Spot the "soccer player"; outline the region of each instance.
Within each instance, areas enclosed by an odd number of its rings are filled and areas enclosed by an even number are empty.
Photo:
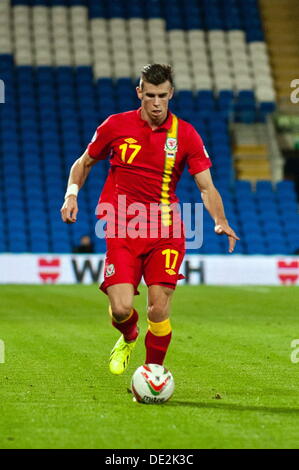
[[[142,275],[148,288],[148,304],[147,311],[148,329],[145,336],[146,363],[162,364],[171,340],[172,332],[169,316],[172,296],[178,280],[183,277],[178,273],[185,253],[185,238],[183,233],[175,237],[174,211],[173,206],[178,200],[175,194],[176,185],[186,164],[200,191],[203,202],[215,223],[215,233],[227,235],[229,242],[229,253],[233,250],[238,237],[229,225],[225,215],[222,200],[213,183],[210,172],[211,162],[201,138],[192,125],[179,118],[169,111],[168,104],[174,93],[172,69],[169,65],[154,64],[143,67],[137,93],[142,105],[139,109],[109,116],[98,128],[86,151],[73,165],[70,172],[64,204],[61,209],[62,220],[67,223],[75,223],[78,211],[77,198],[78,191],[83,185],[93,165],[110,156],[110,170],[99,201],[100,205],[110,203],[119,222],[116,232],[110,236],[109,224],[111,220],[107,217],[106,255],[104,279],[100,289],[108,295],[112,324],[121,334],[110,354],[109,369],[114,374],[121,374],[126,370],[139,333],[137,312],[132,305]],[[151,223],[150,208],[151,203],[160,204],[159,220],[160,227],[168,227],[168,237],[162,236],[161,230],[152,236],[147,232],[136,239],[129,230],[133,215],[127,209],[134,203],[144,208],[139,224],[146,230]],[[123,228],[128,229],[124,235]]]

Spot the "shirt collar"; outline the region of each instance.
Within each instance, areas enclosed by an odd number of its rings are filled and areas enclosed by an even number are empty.
[[[167,118],[166,119],[156,130],[164,129],[168,130],[170,129],[172,124],[172,120],[173,114],[168,110]],[[147,121],[143,120],[141,116],[141,106],[136,112],[138,118],[144,126],[148,126],[148,125]]]

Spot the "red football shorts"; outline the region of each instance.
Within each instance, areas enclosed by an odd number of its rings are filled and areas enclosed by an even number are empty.
[[[175,289],[178,280],[185,277],[178,273],[185,254],[185,238],[138,238],[134,239],[130,238],[106,238],[107,251],[106,255],[104,273],[104,281],[99,288],[107,294],[107,287],[121,283],[128,283],[133,284],[136,296],[138,293],[137,288],[143,276],[145,282],[147,286],[154,285],[160,285]]]

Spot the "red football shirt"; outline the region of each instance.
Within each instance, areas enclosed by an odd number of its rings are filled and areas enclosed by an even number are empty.
[[[167,134],[172,125],[173,119],[173,114],[169,112],[166,120],[158,129],[152,130],[148,123],[141,118],[141,109],[112,115],[100,125],[87,149],[91,158],[102,160],[110,156],[110,171],[102,192],[99,202],[111,202],[116,209],[119,195],[126,195],[127,206],[132,203],[142,203],[146,206],[151,203],[161,203],[162,186],[165,181],[165,147]],[[167,186],[167,196],[170,204],[179,201],[174,191],[186,164],[191,175],[201,172],[211,167],[211,161],[205,149],[201,138],[193,126],[182,119],[178,119],[177,142],[177,150],[175,154],[175,161],[171,171],[169,182]]]

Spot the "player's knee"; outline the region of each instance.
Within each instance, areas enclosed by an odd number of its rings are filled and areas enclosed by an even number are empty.
[[[128,318],[130,314],[132,309],[132,305],[128,303],[122,302],[124,301],[120,301],[115,303],[112,307],[112,315],[114,319],[118,322],[125,321],[127,317]]]
[[[164,303],[158,302],[153,303],[153,304],[148,306],[148,310],[147,312],[148,318],[150,321],[157,322],[161,322],[165,320],[169,317],[168,305]]]

